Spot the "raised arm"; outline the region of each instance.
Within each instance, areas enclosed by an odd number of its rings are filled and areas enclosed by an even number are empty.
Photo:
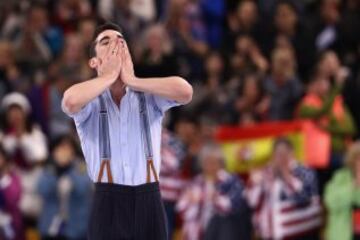
[[[107,54],[102,63],[98,63],[99,65],[99,76],[93,79],[80,83],[74,85],[65,91],[64,96],[62,102],[62,106],[65,111],[70,114],[74,114],[81,110],[85,105],[98,96],[114,83],[118,78],[120,73],[121,67],[121,59],[122,61],[121,52],[121,44],[120,39],[112,42],[109,46]]]
[[[174,76],[173,77],[153,78],[142,78],[142,79],[134,77],[131,81],[129,81],[127,85],[134,90],[154,94],[169,99],[174,100],[182,104],[186,104],[190,102],[192,98],[193,91],[191,85],[187,81],[180,77]]]
[[[182,78],[177,76],[166,77],[156,78],[137,78],[134,74],[133,65],[129,51],[126,45],[124,49],[123,58],[122,60],[123,64],[121,71],[121,80],[128,86],[132,89],[136,91],[144,92],[160,96],[166,98],[170,100],[174,100],[182,104],[186,104],[191,101],[193,92],[192,86],[188,82]]]

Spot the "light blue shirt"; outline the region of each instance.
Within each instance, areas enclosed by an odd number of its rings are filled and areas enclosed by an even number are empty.
[[[122,98],[119,106],[116,105],[111,96],[109,88],[102,94],[107,107],[108,115],[111,156],[110,165],[114,183],[126,185],[138,185],[146,183],[146,161],[140,121],[139,102],[137,93],[127,88],[126,93]],[[100,144],[99,125],[100,103],[99,98],[95,98],[74,115],[68,114],[74,120],[81,144],[82,149],[87,165],[88,173],[93,182],[97,181],[101,163],[99,148]],[[179,105],[176,101],[166,99],[155,95],[145,94],[148,111],[152,145],[154,166],[159,176],[161,162],[160,151],[162,120],[165,113],[171,107]],[[107,174],[105,173],[102,178],[102,182],[107,182]],[[151,181],[155,181],[153,175],[151,175]]]

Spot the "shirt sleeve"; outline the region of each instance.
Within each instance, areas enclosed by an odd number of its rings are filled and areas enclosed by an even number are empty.
[[[94,104],[94,100],[84,106],[81,110],[76,113],[72,114],[66,111],[63,105],[62,107],[63,111],[70,117],[74,119],[75,122],[80,124],[81,123],[88,119],[95,108]]]
[[[154,102],[157,108],[163,113],[167,111],[169,109],[173,107],[181,105],[181,104],[174,100],[167,99],[157,95],[152,95]]]

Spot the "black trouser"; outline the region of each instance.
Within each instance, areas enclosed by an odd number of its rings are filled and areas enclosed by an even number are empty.
[[[157,183],[149,183],[137,186],[128,186],[116,184],[100,183],[95,183],[95,194],[89,226],[88,239],[91,240],[167,240],[167,228],[164,209],[159,189],[159,184]]]

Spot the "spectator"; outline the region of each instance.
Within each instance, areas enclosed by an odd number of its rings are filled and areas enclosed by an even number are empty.
[[[77,152],[78,148],[75,141],[70,137],[63,135],[54,140],[52,148],[50,161],[40,178],[38,182],[37,189],[42,198],[43,206],[39,221],[39,229],[43,239],[70,239],[85,240],[87,231],[87,221],[90,215],[90,207],[92,192],[92,184],[86,173],[86,169],[85,164],[78,159]]]
[[[22,240],[24,236],[21,213],[19,207],[19,203],[21,195],[21,185],[19,177],[16,173],[11,167],[10,159],[2,146],[0,144],[0,239],[7,240]]]
[[[303,166],[295,160],[292,143],[287,139],[283,138],[279,138],[274,143],[272,159],[268,166],[261,170],[251,173],[249,187],[247,191],[247,195],[250,206],[254,209],[253,221],[257,235],[262,239],[307,239],[305,240],[319,239],[319,228],[322,222],[320,200],[316,185],[317,184],[315,175],[313,171]]]
[[[234,212],[244,207],[245,202],[242,196],[243,187],[237,178],[231,175],[224,170],[222,164],[222,151],[217,145],[209,145],[202,148],[200,155],[201,166],[202,170],[201,174],[192,180],[180,198],[177,204],[177,209],[180,213],[184,221],[183,226],[183,239],[238,239],[239,237],[236,233],[239,227],[238,223],[229,221],[230,227],[221,226],[223,222],[216,220],[217,224],[211,224],[212,229],[207,229],[213,219],[219,216],[224,217],[233,211]],[[246,235],[239,235],[246,240]]]
[[[199,116],[213,119],[219,123],[225,122],[229,119],[227,118],[228,112],[226,106],[228,99],[224,84],[224,61],[221,55],[217,51],[209,54],[205,60],[205,69],[206,75],[205,82],[203,83],[194,84],[194,88],[197,94],[193,99],[189,106],[187,106],[187,110]]]
[[[315,47],[311,40],[312,36],[308,34],[309,30],[307,26],[302,22],[300,21],[298,12],[295,5],[294,1],[278,1],[278,4],[276,5],[274,17],[274,31],[269,35],[272,35],[272,39],[268,43],[272,43],[271,50],[275,47],[277,38],[284,37],[290,44],[294,49],[295,55],[298,65],[299,73],[304,77],[313,64],[315,56]]]
[[[360,193],[359,189],[360,183],[360,142],[355,142],[350,148],[347,153],[345,161],[345,166],[341,169],[337,170],[331,180],[326,186],[324,200],[325,205],[328,211],[327,220],[327,224],[325,234],[327,240],[343,239],[344,240],[358,239],[360,236],[359,208],[360,210]]]
[[[168,224],[169,239],[173,239],[173,234],[175,230],[176,224],[176,213],[175,206],[177,201],[184,186],[186,181],[182,174],[183,162],[185,155],[185,147],[183,143],[179,140],[177,136],[168,131],[164,129],[162,133],[162,143],[161,153],[162,163],[160,175],[161,182],[160,183],[160,187],[162,198],[164,202],[164,205],[167,216]]]
[[[62,32],[49,24],[48,13],[45,7],[39,5],[35,5],[29,9],[29,10],[22,26],[22,30],[15,40],[16,46],[17,59],[22,65],[24,71],[29,74],[34,74],[38,70],[46,67],[53,58],[59,54],[62,47]]]
[[[145,29],[146,23],[131,10],[131,1],[129,0],[114,0],[114,6],[112,10],[112,20],[122,28],[124,35],[128,42],[130,47],[133,48],[137,45],[136,44],[140,38],[141,34],[141,32]]]
[[[31,111],[29,103],[24,95],[17,93],[10,93],[3,98],[2,105],[2,109],[5,113],[4,136],[2,140],[6,151],[14,158],[14,163],[21,169],[28,169],[34,166],[35,164],[45,160],[47,156],[46,138],[37,125],[32,123],[29,116]]]
[[[258,122],[264,120],[269,106],[269,98],[264,97],[264,93],[262,87],[261,79],[254,74],[249,74],[245,76],[244,80],[237,97],[234,102],[233,110],[234,118],[233,122],[244,126],[253,124]]]
[[[54,138],[60,135],[67,134],[71,134],[73,129],[73,124],[71,120],[62,110],[61,106],[61,102],[63,94],[67,88],[71,85],[72,74],[62,71],[58,71],[54,76],[54,80],[52,84],[46,89],[46,96],[50,97],[47,99],[48,105],[43,106],[45,107],[47,117],[46,121],[49,126],[49,135]],[[37,107],[45,103],[41,102],[37,104]]]
[[[63,0],[61,1],[56,1],[54,5],[54,11],[53,22],[57,25],[61,27],[65,33],[68,33],[76,31],[76,27],[79,20],[85,17],[89,17],[92,13],[92,9],[89,0]]]
[[[137,75],[141,77],[149,77],[160,76],[164,77],[178,74],[178,65],[176,57],[173,51],[173,47],[168,35],[164,26],[160,24],[156,24],[148,27],[144,34],[142,44],[138,44],[144,49],[139,49],[140,54],[137,58],[136,71]]]
[[[297,76],[296,67],[296,60],[292,49],[286,48],[278,48],[273,50],[271,58],[272,68],[271,76],[270,74],[264,81],[264,87],[266,93],[270,99],[270,103],[268,116],[269,120],[289,120],[293,118],[294,109],[301,97],[303,92],[303,88],[301,83]]]
[[[315,72],[306,94],[300,104],[299,111],[299,116],[302,118],[311,119],[317,127],[325,131],[331,138],[331,145],[332,157],[330,161],[330,166],[337,169],[342,163],[342,155],[345,151],[347,144],[356,130],[352,117],[345,104],[341,95],[341,91],[345,78],[343,71],[337,69],[336,76],[330,72],[328,67],[325,68],[326,64],[332,64],[331,60],[328,62],[320,61],[319,70]]]
[[[206,32],[205,27],[200,15],[199,9],[195,2],[184,0],[175,0],[170,2],[166,26],[174,46],[174,50],[182,64],[180,66],[180,74],[185,76],[191,80],[199,79],[203,73],[201,68],[202,64],[201,59],[208,53],[209,47],[206,41]]]
[[[4,148],[10,156],[18,170],[23,191],[20,202],[20,207],[25,220],[25,225],[27,229],[33,227],[40,210],[40,200],[35,188],[39,177],[41,173],[41,169],[40,165],[47,157],[47,144],[45,135],[37,125],[32,123],[29,116],[31,111],[29,103],[25,96],[18,93],[10,93],[3,98],[2,105],[2,109],[5,114],[5,118],[4,135],[2,141]]]
[[[174,126],[174,133],[185,146],[186,150],[185,154],[183,161],[183,174],[184,178],[189,179],[193,177],[198,174],[199,170],[198,161],[197,162],[198,157],[198,153],[203,145],[204,144],[204,140],[200,133],[200,124],[196,118],[188,115],[182,115],[176,122]]]
[[[230,61],[232,78],[231,80],[239,83],[238,77],[244,75],[244,73],[254,72],[258,72],[260,74],[265,74],[268,69],[268,63],[265,57],[260,50],[258,46],[251,37],[245,35],[239,36],[236,40],[235,45],[235,49],[234,53],[231,57]],[[232,86],[234,86],[235,84],[232,83]]]
[[[2,40],[0,43],[0,100],[8,93],[14,90],[24,90],[27,88],[25,79],[22,77],[21,72],[18,66],[15,61],[14,50],[14,46],[10,42]]]
[[[67,74],[69,77],[69,84],[73,84],[82,81],[89,78],[93,73],[89,67],[86,58],[86,54],[84,50],[84,43],[80,35],[74,34],[67,34],[65,41],[65,45],[60,58],[55,67],[57,70]]]
[[[256,2],[251,0],[247,0],[243,1],[239,1],[237,5],[234,9],[237,9],[230,11],[227,17],[227,26],[228,24],[227,34],[224,40],[224,48],[230,53],[233,49],[231,47],[238,37],[245,35],[245,36],[249,36],[256,41],[257,44],[259,44],[261,39],[262,34],[260,33],[265,29],[260,27],[260,17],[258,12],[258,8]]]
[[[92,41],[94,33],[96,28],[96,24],[97,24],[95,19],[88,17],[90,18],[84,18],[79,22],[78,27],[78,34],[81,38],[82,40],[83,50],[80,51],[86,53],[84,54],[86,59],[90,58],[90,52],[89,50],[92,44]]]
[[[335,49],[339,50],[339,42],[341,31],[339,28],[339,22],[341,18],[340,7],[340,1],[336,0],[321,0],[320,13],[319,12],[320,19],[316,22],[315,31],[315,41],[316,49],[320,52],[329,49]]]

